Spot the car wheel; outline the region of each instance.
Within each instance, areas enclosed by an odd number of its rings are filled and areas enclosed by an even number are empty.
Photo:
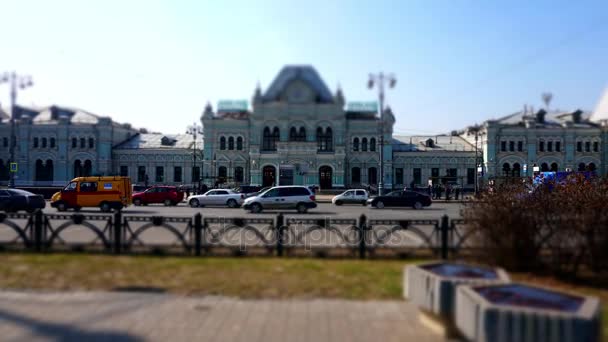
[[[31,208],[26,208],[26,212],[31,214],[35,212],[36,210],[37,209],[33,208],[29,207]]]
[[[308,209],[306,205],[302,203],[299,203],[296,207],[297,212],[300,213],[306,213]]]
[[[419,210],[423,208],[423,206],[421,202],[417,201],[416,201],[413,206],[414,209]]]
[[[385,207],[384,203],[382,201],[378,201],[375,206],[376,208],[381,209]]]
[[[200,206],[200,204],[198,200],[196,199],[191,199],[189,203],[190,207],[195,208]]]
[[[100,210],[105,213],[107,213],[111,211],[111,207],[109,203],[107,202],[102,202],[100,205]]]
[[[340,206],[344,203],[343,202],[339,200],[335,202],[335,205]]]
[[[133,204],[136,206],[141,206],[142,204],[142,203],[141,199],[137,198],[133,200]]]
[[[167,200],[163,200],[165,201],[163,202],[165,206],[170,206],[174,203],[169,199],[165,199]]]
[[[63,212],[67,210],[67,206],[64,202],[61,202],[57,203],[57,210],[61,212]]]
[[[235,208],[239,205],[238,204],[234,199],[229,199],[227,202],[227,206],[230,208]]]
[[[251,205],[251,207],[250,211],[253,213],[258,213],[262,212],[262,206],[259,204],[257,203],[255,203]]]

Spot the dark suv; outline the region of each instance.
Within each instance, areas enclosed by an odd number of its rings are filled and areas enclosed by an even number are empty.
[[[300,213],[305,213],[309,209],[318,207],[317,206],[314,193],[306,187],[302,186],[277,186],[257,195],[245,199],[243,206],[244,209],[249,210],[254,213],[258,213],[265,209],[295,209]]]
[[[162,203],[166,206],[172,206],[182,201],[184,197],[184,193],[174,186],[154,186],[142,192],[134,193],[132,197],[133,204],[137,206],[150,204],[157,203]]]

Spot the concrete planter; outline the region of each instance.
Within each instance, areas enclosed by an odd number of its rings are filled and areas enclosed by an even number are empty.
[[[500,283],[506,283],[510,281],[509,277],[504,270],[497,268],[489,268],[469,265],[460,263],[440,262],[411,266],[407,266],[404,273],[404,296],[424,310],[439,316],[444,319],[452,320],[454,312],[455,298],[457,286],[462,284],[479,285],[486,285]]]
[[[483,286],[462,286],[457,289],[455,319],[456,326],[461,334],[467,339],[473,341],[533,341],[537,342],[548,341],[556,342],[563,341],[598,342],[601,333],[600,314],[600,307],[598,298],[578,296],[543,288],[514,283]]]

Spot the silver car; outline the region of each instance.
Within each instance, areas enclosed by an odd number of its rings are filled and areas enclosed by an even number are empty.
[[[228,189],[216,189],[207,191],[205,194],[199,195],[194,195],[190,196],[187,200],[189,204],[192,208],[203,206],[226,206],[232,208],[236,208],[242,205],[244,199],[244,195]]]
[[[332,198],[332,203],[339,206],[343,204],[359,204],[365,206],[369,196],[367,191],[363,189],[352,189],[344,192]]]
[[[253,213],[258,213],[266,209],[295,209],[300,213],[306,213],[309,209],[318,207],[317,206],[314,193],[306,187],[302,186],[276,186],[256,196],[246,198],[244,203],[243,208],[252,212]]]

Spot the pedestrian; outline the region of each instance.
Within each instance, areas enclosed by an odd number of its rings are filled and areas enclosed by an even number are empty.
[[[433,185],[429,184],[427,190],[429,196],[433,195],[432,194],[432,186]]]
[[[455,192],[455,200],[459,200],[460,190],[460,188],[458,187],[456,187]]]
[[[446,184],[445,188],[446,198],[445,196],[446,201],[449,201],[450,200],[451,192],[451,188],[449,184]]]
[[[207,185],[203,183],[201,187],[201,193],[203,194],[207,192],[208,190],[208,189]]]

